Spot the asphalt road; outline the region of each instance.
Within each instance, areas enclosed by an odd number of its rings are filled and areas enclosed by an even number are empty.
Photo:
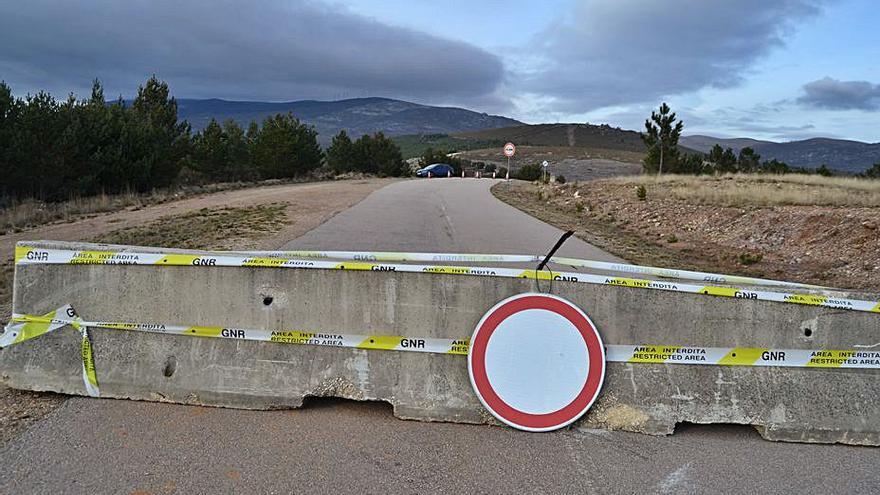
[[[377,250],[520,254],[545,254],[555,243],[563,232],[498,200],[488,191],[494,180],[457,179],[453,178],[397,182],[375,191],[357,205],[337,215],[317,228],[285,245],[289,249]],[[557,252],[562,256],[587,258],[604,261],[623,261],[572,236]]]
[[[777,492],[826,493],[876,492],[880,483],[880,449],[833,445],[784,444],[764,441],[750,427],[682,425],[671,437],[572,428],[551,433],[526,433],[502,427],[413,422],[394,419],[389,405],[328,399],[311,400],[303,409],[290,411],[245,411],[116,400],[73,399],[0,449],[0,494],[43,493],[423,493],[430,492],[467,493],[716,493]],[[543,252],[561,233],[493,199],[488,192],[489,181],[452,180],[398,182],[373,193],[364,201],[286,246],[299,248],[452,251]],[[582,242],[570,242],[562,251],[567,255],[614,259]]]

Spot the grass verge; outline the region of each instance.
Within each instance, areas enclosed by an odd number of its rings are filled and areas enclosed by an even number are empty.
[[[286,212],[287,204],[274,203],[270,204],[238,208],[203,209],[185,214],[164,217],[148,224],[116,230],[93,239],[94,242],[157,247],[169,247],[185,249],[226,249],[235,246],[240,249],[246,249],[248,244],[280,230],[282,226],[288,223]]]
[[[74,198],[66,202],[51,203],[29,200],[14,203],[6,207],[0,208],[0,235],[20,232],[43,225],[59,222],[70,222],[104,213],[116,212],[128,208],[136,210],[144,207],[211,193],[272,185],[322,181],[346,177],[335,177],[328,171],[322,169],[304,177],[286,180],[270,180],[255,182],[235,182],[180,186],[173,188],[157,190],[147,193],[124,193],[113,195],[104,194],[81,198]]]

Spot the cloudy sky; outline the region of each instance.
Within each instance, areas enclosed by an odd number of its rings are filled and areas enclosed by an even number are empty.
[[[309,0],[80,0],[76,2],[25,0],[0,2],[0,75],[18,96],[44,89],[58,96],[87,94],[91,79],[99,77],[109,94],[130,96],[151,73],[167,81],[177,97],[279,101],[384,96],[431,104],[454,105],[506,115],[528,122],[595,122],[639,129],[651,108],[666,100],[685,120],[686,132],[783,140],[822,136],[880,142],[880,14],[876,0],[482,0]]]

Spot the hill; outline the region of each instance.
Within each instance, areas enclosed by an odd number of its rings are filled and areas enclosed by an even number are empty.
[[[611,149],[643,153],[645,148],[638,132],[621,129],[604,124],[600,125],[586,124],[538,124],[536,125],[524,125],[457,133],[454,137],[482,140],[513,142],[518,146],[541,146],[564,147],[597,148]]]
[[[725,148],[730,147],[736,152],[746,146],[752,147],[764,160],[776,159],[797,167],[815,168],[825,164],[831,168],[851,173],[863,172],[874,163],[880,162],[880,143],[867,143],[856,141],[825,138],[813,138],[804,140],[785,142],[762,141],[745,138],[731,139],[717,138],[710,136],[695,135],[681,137],[681,143],[689,147],[706,152],[716,143]]]
[[[178,99],[179,118],[188,120],[195,130],[203,128],[213,118],[219,121],[233,119],[245,128],[252,121],[261,122],[266,116],[290,112],[301,120],[314,126],[319,134],[319,140],[325,144],[343,128],[353,137],[381,131],[389,135],[453,133],[522,124],[507,117],[491,115],[454,107],[438,107],[385,98],[359,98],[336,101],[321,101],[309,100],[274,103],[270,102],[230,101],[218,99]]]

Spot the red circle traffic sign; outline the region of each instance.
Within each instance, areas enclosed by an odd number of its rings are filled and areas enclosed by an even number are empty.
[[[516,146],[513,143],[509,142],[504,145],[503,150],[505,156],[510,157],[514,156],[516,150]]]
[[[468,358],[468,369],[474,391],[486,409],[499,420],[515,428],[530,431],[551,431],[567,425],[581,417],[593,404],[604,382],[605,362],[604,345],[596,328],[585,313],[569,301],[551,294],[525,293],[510,297],[498,303],[483,316],[473,333]]]

